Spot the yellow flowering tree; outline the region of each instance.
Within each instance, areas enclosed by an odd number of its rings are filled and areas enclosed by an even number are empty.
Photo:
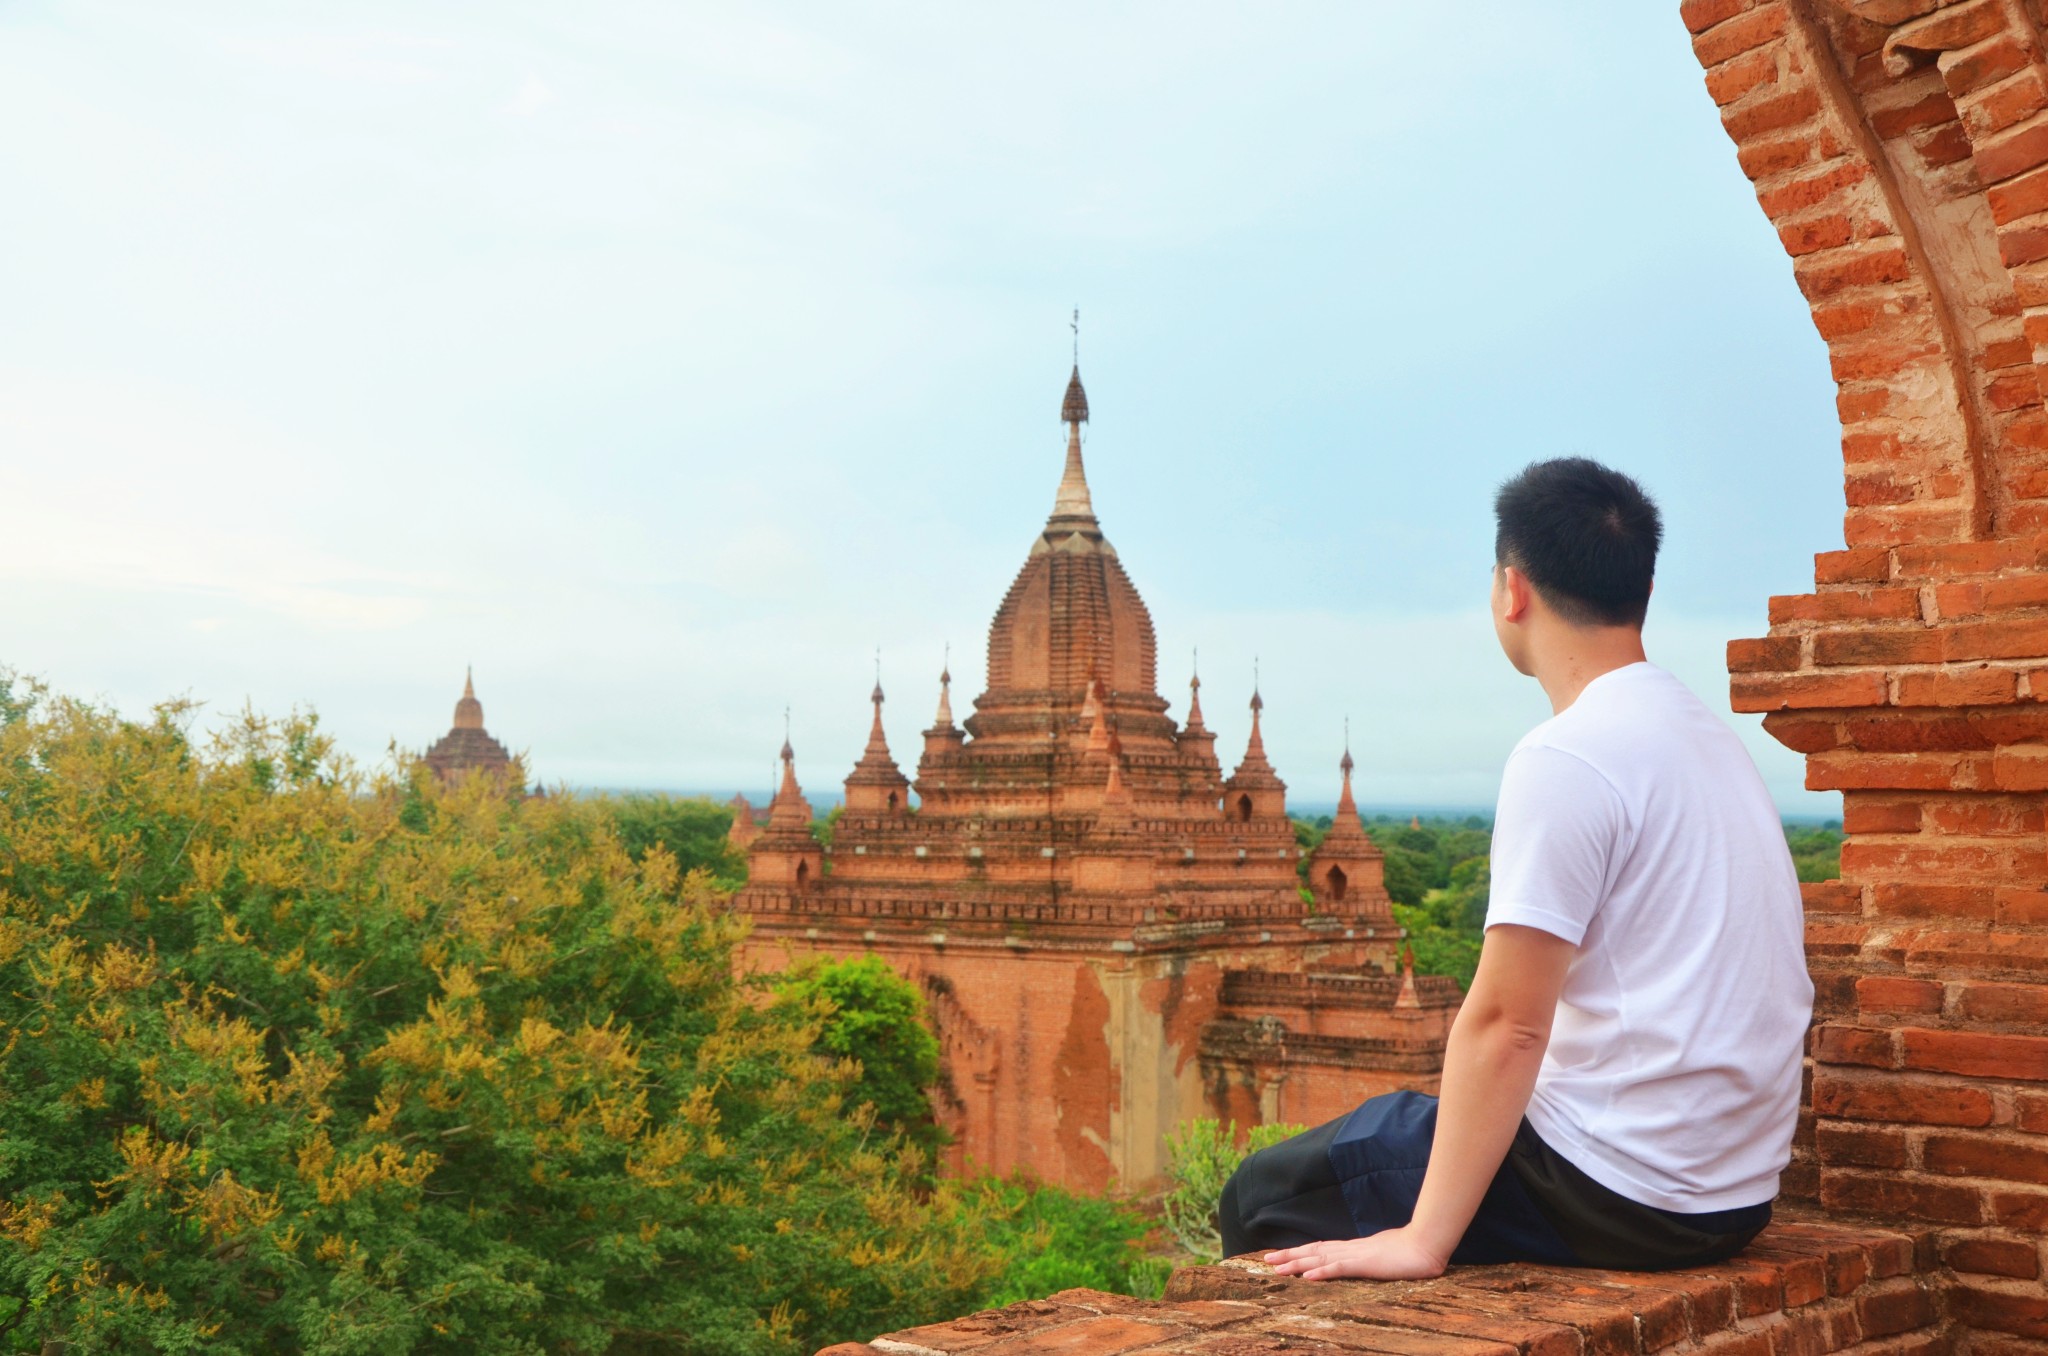
[[[737,927],[705,873],[684,877],[665,848],[628,853],[602,806],[565,797],[526,800],[483,778],[444,790],[415,768],[373,778],[337,757],[310,717],[244,720],[202,744],[179,705],[131,722],[0,673],[0,1347],[92,1351],[378,1353],[789,1353],[971,1307],[1002,1265],[963,1223],[963,1197],[920,1189],[923,1164],[850,1098],[858,1068],[820,1055],[817,1006],[775,1001],[732,968]]]

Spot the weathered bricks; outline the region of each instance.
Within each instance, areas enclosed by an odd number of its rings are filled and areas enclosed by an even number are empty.
[[[1899,1336],[1935,1336],[1936,1314],[1919,1272],[1935,1261],[1930,1239],[1882,1229],[1840,1225],[1794,1215],[1774,1224],[1745,1254],[1716,1266],[1659,1274],[1544,1267],[1464,1267],[1430,1281],[1312,1283],[1278,1276],[1251,1258],[1176,1271],[1161,1302],[1082,1291],[829,1349],[829,1356],[926,1356],[1136,1352],[1252,1356],[1284,1352],[1346,1351],[1408,1356],[1648,1356],[1664,1351],[1711,1352],[1724,1356],[1828,1356],[1903,1356]],[[1998,1258],[2009,1271],[2020,1263],[2010,1250],[1961,1254]]]

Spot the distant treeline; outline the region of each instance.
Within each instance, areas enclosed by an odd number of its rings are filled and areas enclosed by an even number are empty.
[[[1385,880],[1396,920],[1408,931],[1418,973],[1450,975],[1468,986],[1477,963],[1489,894],[1490,823],[1480,815],[1421,817],[1380,814],[1360,817],[1368,833],[1385,854]],[[1839,876],[1842,835],[1839,820],[1818,825],[1785,825],[1786,837],[1800,881],[1830,880]],[[1295,820],[1297,840],[1305,850],[1318,845],[1334,823],[1330,815]]]

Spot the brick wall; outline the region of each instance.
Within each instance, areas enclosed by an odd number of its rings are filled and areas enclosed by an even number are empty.
[[[1864,1214],[1934,1226],[1937,1254],[1954,1273],[1946,1308],[1974,1349],[2047,1349],[2048,1293],[2041,1280],[2042,1234],[2048,1227],[2048,824],[2048,434],[2040,366],[2048,360],[2048,78],[2038,0],[1688,0],[1680,7],[1715,103],[1828,347],[1842,424],[1846,549],[1817,555],[1814,592],[1769,601],[1770,635],[1729,645],[1733,703],[1808,758],[1808,786],[1843,793],[1843,880],[1808,889],[1809,955],[1819,992],[1808,1115],[1788,1188],[1837,1215]]]

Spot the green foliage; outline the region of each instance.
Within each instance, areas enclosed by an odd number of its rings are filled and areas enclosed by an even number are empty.
[[[1799,881],[1814,882],[1838,879],[1840,874],[1840,858],[1843,839],[1840,821],[1829,821],[1820,827],[1787,825],[1785,829],[1788,847],[1791,852]]]
[[[935,1122],[927,1091],[938,1080],[940,1047],[928,1025],[922,993],[875,955],[836,961],[816,956],[803,958],[775,984],[778,997],[806,1011],[821,1025],[816,1049],[832,1058],[858,1061],[860,1077],[848,1096],[874,1107],[878,1125],[890,1133],[903,1135],[928,1155],[934,1155],[946,1138]]]
[[[683,797],[654,793],[636,793],[598,798],[596,802],[608,812],[612,829],[632,860],[640,863],[657,844],[673,856],[684,876],[700,868],[710,872],[717,889],[730,892],[743,884],[747,873],[744,854],[732,850],[728,840],[734,810],[703,797]]]
[[[989,1308],[1024,1299],[1040,1298],[1067,1288],[1084,1287],[1156,1299],[1162,1291],[1170,1263],[1143,1250],[1152,1222],[1130,1202],[1082,1196],[1019,1175],[1007,1179],[985,1178],[978,1184],[973,1206],[988,1245],[1008,1263],[979,1302]]]
[[[1176,1243],[1187,1252],[1206,1262],[1220,1261],[1222,1246],[1217,1210],[1222,1189],[1245,1156],[1302,1132],[1301,1125],[1275,1124],[1252,1127],[1246,1134],[1243,1148],[1238,1147],[1238,1131],[1234,1121],[1225,1123],[1209,1118],[1195,1118],[1168,1137],[1170,1188],[1163,1202],[1165,1228]]]
[[[845,808],[843,803],[832,807],[824,817],[810,821],[809,830],[814,840],[827,850],[831,847],[838,822],[843,816]],[[831,864],[829,858],[824,865],[829,873]]]
[[[94,1352],[321,1353],[793,1353],[969,1309],[1002,1272],[964,1187],[922,1188],[923,1158],[872,1124],[854,1061],[820,1057],[821,1022],[805,1004],[769,1002],[733,973],[738,926],[705,870],[686,876],[658,833],[631,852],[611,807],[565,796],[526,801],[477,778],[446,791],[416,769],[370,779],[336,757],[310,718],[243,720],[209,745],[193,741],[177,705],[137,723],[0,680],[0,1319],[13,1343]]]

